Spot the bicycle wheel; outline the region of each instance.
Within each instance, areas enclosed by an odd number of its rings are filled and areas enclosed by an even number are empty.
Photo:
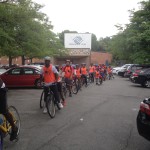
[[[3,150],[3,135],[1,131],[0,132],[0,150]]]
[[[9,106],[9,108],[8,109],[12,116],[15,124],[18,129],[17,136],[19,136],[21,124],[20,116],[17,110],[14,106]]]
[[[77,94],[78,93],[78,89],[76,83],[73,83],[72,86],[72,90],[73,94]]]
[[[54,118],[56,113],[55,105],[54,100],[54,96],[49,94],[47,97],[46,102],[46,106],[48,113],[51,118]]]
[[[44,89],[41,94],[40,101],[40,108],[42,109],[44,106],[44,102],[45,104],[44,99]]]

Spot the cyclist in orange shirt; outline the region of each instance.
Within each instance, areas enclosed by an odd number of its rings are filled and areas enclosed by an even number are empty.
[[[107,69],[109,80],[112,76],[114,78],[112,71],[112,69],[110,65]]]
[[[70,60],[66,60],[66,65],[63,70],[65,79],[65,81],[69,90],[69,96],[72,97],[72,91],[71,93],[72,89],[71,91],[72,87],[72,81],[73,73],[73,69],[71,65],[70,64]]]
[[[87,64],[83,63],[81,69],[81,77],[85,79],[85,83],[87,87],[87,70],[86,65]]]
[[[81,85],[81,69],[79,65],[77,64],[76,63],[75,75],[75,82],[77,83],[76,81],[78,81],[78,83],[77,85]],[[81,88],[81,87],[80,86],[80,88]]]
[[[56,82],[58,81],[58,72],[56,68],[50,63],[51,61],[50,57],[47,56],[43,59],[45,59],[45,64],[41,70],[41,77],[44,81],[44,100],[46,103],[47,94],[48,96],[49,89],[53,92],[55,99],[56,104],[60,107],[58,108],[63,108],[63,105],[61,104],[58,91],[57,84]],[[43,113],[47,113],[47,110],[45,106],[43,112]]]
[[[59,78],[58,76],[57,86],[60,97],[62,99],[62,103],[64,107],[66,105],[66,101],[63,95],[62,88],[62,78],[61,71],[59,67],[60,66],[56,66],[56,68],[58,72]]]
[[[97,68],[95,72],[96,84],[97,86],[98,84],[98,83],[100,75],[99,68]]]
[[[92,82],[94,82],[94,78],[95,66],[93,66],[92,62],[89,68],[89,75],[91,79]]]

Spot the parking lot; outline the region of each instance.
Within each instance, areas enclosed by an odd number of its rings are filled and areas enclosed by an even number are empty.
[[[150,142],[146,140],[138,134],[136,126],[136,118],[138,111],[140,103],[144,98],[150,96],[150,88],[143,88],[139,85],[134,84],[129,82],[127,78],[116,77],[115,79],[106,81],[100,86],[96,86],[95,84],[91,84],[76,95],[71,98],[67,98],[67,106],[62,109],[56,113],[56,117],[52,120],[47,114],[43,114],[39,106],[40,95],[43,89],[34,89],[30,88],[18,89],[9,89],[8,94],[8,99],[9,105],[14,105],[19,111],[21,119],[21,131],[19,141],[16,143],[11,143],[7,137],[4,143],[6,150],[150,150]]]

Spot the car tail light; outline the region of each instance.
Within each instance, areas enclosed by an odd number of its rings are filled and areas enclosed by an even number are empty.
[[[149,115],[150,115],[150,109],[149,105],[144,103],[145,102],[141,102],[140,106],[140,110],[145,113]]]
[[[138,74],[137,73],[133,73],[134,78],[135,77],[138,77]]]

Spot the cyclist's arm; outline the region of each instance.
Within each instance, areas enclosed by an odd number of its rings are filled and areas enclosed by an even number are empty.
[[[5,85],[1,78],[0,79],[0,89],[3,88],[5,88]]]
[[[43,67],[40,72],[40,80],[43,81],[44,81],[44,77],[43,76],[44,72]]]
[[[57,82],[58,80],[59,74],[55,66],[52,66],[52,70],[55,75],[55,78]]]

